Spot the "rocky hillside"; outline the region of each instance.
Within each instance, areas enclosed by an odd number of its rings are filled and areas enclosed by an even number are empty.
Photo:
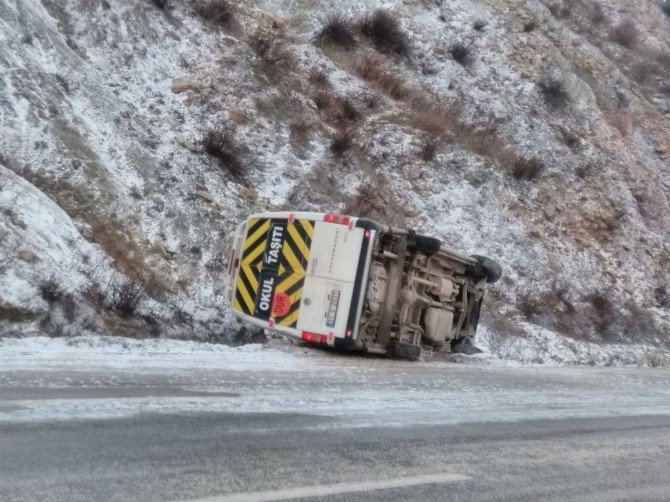
[[[656,358],[670,347],[670,4],[645,0],[541,0],[345,1],[334,4],[326,1],[0,0],[0,335],[96,333],[229,340],[247,337],[230,317],[221,293],[232,229],[252,211],[285,208],[353,213],[422,230],[465,252],[497,256],[506,271],[487,305],[479,342],[494,353],[519,360],[614,364]]]

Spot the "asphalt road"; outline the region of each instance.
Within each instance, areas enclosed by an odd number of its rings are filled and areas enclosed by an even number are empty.
[[[169,362],[140,371],[131,360],[107,367],[96,360],[57,364],[29,361],[0,368],[0,500],[282,500],[286,499],[327,500],[670,500],[670,372],[666,369],[512,368],[481,365],[409,363],[325,355],[274,355],[266,352],[264,362],[254,366],[254,354],[247,354],[244,365],[230,353],[228,368],[204,363],[170,369]]]

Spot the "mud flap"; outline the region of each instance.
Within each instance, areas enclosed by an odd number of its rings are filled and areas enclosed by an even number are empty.
[[[482,353],[482,349],[477,348],[469,339],[463,338],[452,343],[452,353],[459,353],[468,355],[472,355]]]
[[[404,342],[396,342],[391,344],[391,349],[390,351],[393,357],[415,361],[419,359],[421,355],[422,351],[421,346]]]

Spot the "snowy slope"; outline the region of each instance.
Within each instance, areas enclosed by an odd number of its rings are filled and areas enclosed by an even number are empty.
[[[653,1],[605,0],[599,22],[589,2],[555,2],[498,0],[433,2],[338,2],[338,9],[351,19],[358,46],[349,52],[315,38],[333,4],[278,1],[232,2],[232,20],[222,26],[202,18],[195,2],[172,1],[165,10],[148,0],[66,1],[0,0],[0,206],[0,334],[88,332],[224,340],[238,330],[220,296],[229,237],[235,225],[253,210],[287,208],[358,212],[434,234],[462,251],[498,257],[506,276],[493,290],[484,316],[486,342],[500,347],[500,337],[527,346],[541,359],[547,337],[581,351],[604,344],[634,342],[667,349],[670,323],[670,92],[667,87],[670,49],[670,20]],[[389,7],[409,38],[408,56],[396,57],[377,52],[354,25],[376,7]],[[236,176],[205,152],[201,140],[218,126],[233,129],[243,175]],[[362,78],[358,64],[366,57],[376,58],[411,90],[400,99],[374,81]],[[142,291],[137,308],[128,316],[114,302],[120,287],[129,279]],[[511,173],[518,158],[537,159],[543,166],[532,180],[516,179]],[[353,131],[353,147],[339,158],[330,151],[331,140],[342,127]],[[540,87],[553,79],[562,81],[567,102],[556,106],[544,98]],[[344,120],[323,103],[325,97],[350,100],[359,117]],[[635,43],[623,46],[612,32],[628,20],[635,24]],[[258,41],[273,41],[286,54],[277,62],[261,52]],[[308,78],[313,68],[323,69],[330,84],[320,87]],[[459,43],[469,47],[468,63],[456,61],[452,48]],[[382,200],[361,201],[361,188],[371,184]],[[58,284],[58,299],[45,299],[44,286],[50,279]],[[189,90],[174,94],[170,87],[177,76],[186,79]],[[433,159],[421,158],[429,142],[436,144]],[[451,113],[436,117],[430,111],[446,106]],[[308,124],[306,138],[298,136],[300,122]],[[508,350],[500,355],[527,359]]]

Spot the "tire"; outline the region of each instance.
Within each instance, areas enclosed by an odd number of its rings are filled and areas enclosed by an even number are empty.
[[[390,351],[393,357],[412,361],[416,361],[420,358],[422,351],[421,346],[404,342],[396,342],[392,344]]]
[[[413,247],[417,252],[423,253],[427,255],[431,255],[435,254],[440,251],[442,243],[439,239],[432,237],[419,234],[412,231],[409,236],[409,247]]]
[[[480,266],[482,274],[486,277],[488,283],[495,283],[501,278],[502,274],[502,269],[499,263],[492,259],[484,256],[472,255],[472,258],[476,259]]]

